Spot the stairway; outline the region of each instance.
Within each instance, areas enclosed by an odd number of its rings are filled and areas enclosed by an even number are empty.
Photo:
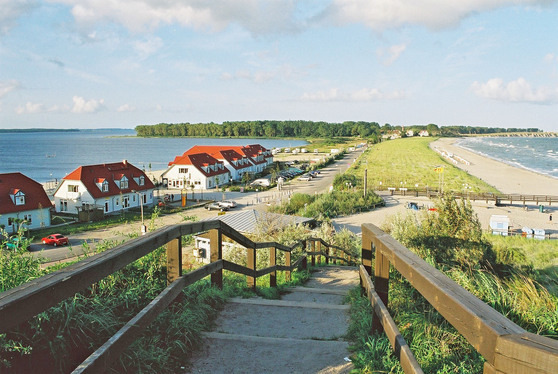
[[[332,266],[318,269],[304,287],[293,288],[279,300],[267,300],[259,298],[244,299],[236,298],[229,300],[216,322],[216,326],[213,332],[206,333],[202,349],[193,356],[189,373],[348,373],[352,368],[352,364],[344,359],[349,356],[348,343],[342,339],[347,331],[349,306],[341,304],[348,290],[358,285],[358,273],[356,268]]]

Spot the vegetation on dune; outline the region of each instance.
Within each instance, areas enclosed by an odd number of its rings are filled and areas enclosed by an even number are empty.
[[[364,170],[367,169],[368,183],[368,188],[373,189],[381,188],[385,189],[389,187],[398,188],[419,189],[423,190],[427,188],[437,190],[443,187],[443,191],[466,192],[487,192],[498,193],[496,189],[486,183],[449,163],[438,154],[428,147],[434,138],[421,138],[413,137],[386,141],[371,147],[358,159],[355,165],[348,170],[347,174],[355,175],[359,186],[363,186]],[[436,173],[435,168],[443,165],[444,173]]]
[[[457,201],[447,194],[435,204],[437,211],[414,213],[397,216],[385,224],[384,230],[470,292],[528,331],[558,339],[558,296],[547,289],[544,285],[556,286],[557,279],[548,277],[547,273],[533,268],[522,249],[522,243],[515,241],[515,249],[496,240],[493,245],[489,238],[483,235],[476,215],[467,201]],[[390,277],[390,300],[388,306],[401,332],[424,371],[430,373],[481,373],[484,360],[464,338],[413,288],[394,270]],[[352,304],[352,323],[349,336],[354,343],[354,362],[361,372],[373,372],[377,371],[402,372],[399,364],[387,348],[385,335],[369,336],[371,312],[368,300],[355,293],[350,296]]]

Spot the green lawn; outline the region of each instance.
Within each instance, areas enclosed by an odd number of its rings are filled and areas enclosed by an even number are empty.
[[[363,181],[364,170],[368,168],[368,188],[373,189],[392,187],[398,188],[405,187],[410,189],[418,187],[420,189],[430,188],[437,189],[442,183],[443,176],[443,191],[464,192],[466,187],[470,187],[469,192],[488,192],[497,193],[498,190],[479,179],[445,161],[441,156],[429,148],[429,144],[436,138],[418,138],[414,137],[385,141],[381,143],[371,146],[348,172],[356,175],[359,181]],[[445,172],[437,173],[434,169],[439,166],[443,166]]]

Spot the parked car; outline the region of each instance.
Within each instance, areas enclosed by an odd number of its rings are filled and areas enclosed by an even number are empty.
[[[46,245],[51,245],[55,246],[64,245],[70,244],[68,238],[60,234],[53,234],[48,236],[41,239],[42,243]]]
[[[301,181],[310,181],[312,179],[310,175],[309,174],[305,174],[301,176],[298,179]]]
[[[20,248],[24,245],[25,245],[28,249],[30,244],[26,243],[26,238],[22,237],[14,236],[11,237],[2,239],[2,243],[3,243],[2,247],[4,247],[9,250],[16,250]]]
[[[216,202],[214,202],[206,205],[205,207],[208,211],[212,210],[227,211],[230,209],[228,208],[230,207],[218,205],[220,204]]]
[[[237,205],[236,201],[230,200],[224,200],[217,203],[222,207],[235,208]]]

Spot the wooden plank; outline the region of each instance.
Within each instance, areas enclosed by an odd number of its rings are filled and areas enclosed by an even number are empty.
[[[251,270],[251,274],[247,277],[247,286],[251,288],[255,291],[256,287],[256,277],[257,279],[256,270],[256,252],[254,248],[247,248],[247,267]]]
[[[291,266],[291,252],[289,251],[290,252],[285,252],[285,267],[289,268],[287,269],[279,269],[278,267],[278,270],[286,270],[285,278],[287,282],[290,282],[292,277],[292,270],[293,268]]]
[[[233,271],[233,272],[248,276],[253,276],[254,274],[253,270],[243,266],[224,260],[223,261],[224,264],[223,269],[226,270]]]
[[[210,247],[210,262],[215,262],[223,258],[222,249],[222,237],[220,229],[213,229],[209,231]],[[222,270],[216,272],[211,274],[211,284],[221,289],[223,288],[223,274]]]
[[[73,374],[90,373],[96,373],[105,372],[109,367],[120,355],[158,315],[164,309],[179,295],[183,288],[201,279],[214,272],[223,268],[223,262],[219,261],[205,266],[182,276],[177,279],[172,283],[123,327],[104,344],[93,353],[72,372]]]
[[[36,279],[0,294],[0,332],[4,332],[50,307],[80,291],[167,243],[180,236],[182,228],[178,225],[173,225],[131,240],[110,250],[92,256],[58,271]]]
[[[251,240],[235,230],[221,221],[217,221],[221,223],[221,233],[244,247],[253,249],[256,247],[256,243]]]
[[[366,291],[369,301],[370,301],[376,315],[377,315],[394,351],[397,358],[398,358],[405,373],[419,374],[423,372],[421,368],[405,340],[402,336],[395,322],[389,313],[387,308],[375,290],[370,277],[365,267],[362,264],[359,268],[359,273],[361,278],[361,282]]]
[[[277,270],[277,266],[275,265],[276,266],[269,267],[259,270],[256,271],[256,278],[275,272]]]
[[[181,238],[179,237],[168,242],[166,247],[167,263],[167,285],[172,283],[182,275],[182,247]]]
[[[558,370],[558,341],[539,336],[539,335],[526,332],[521,334],[502,336],[497,339],[496,354],[494,365],[496,369],[506,373],[526,373],[530,372],[545,373],[556,373]]]
[[[520,327],[468,292],[438,270],[432,267],[415,254],[410,251],[394,239],[372,224],[363,224],[363,236],[367,230],[373,237],[378,249],[387,257],[392,257],[392,264],[448,321],[491,363],[493,364],[497,337],[501,335],[518,334],[525,332]]]

